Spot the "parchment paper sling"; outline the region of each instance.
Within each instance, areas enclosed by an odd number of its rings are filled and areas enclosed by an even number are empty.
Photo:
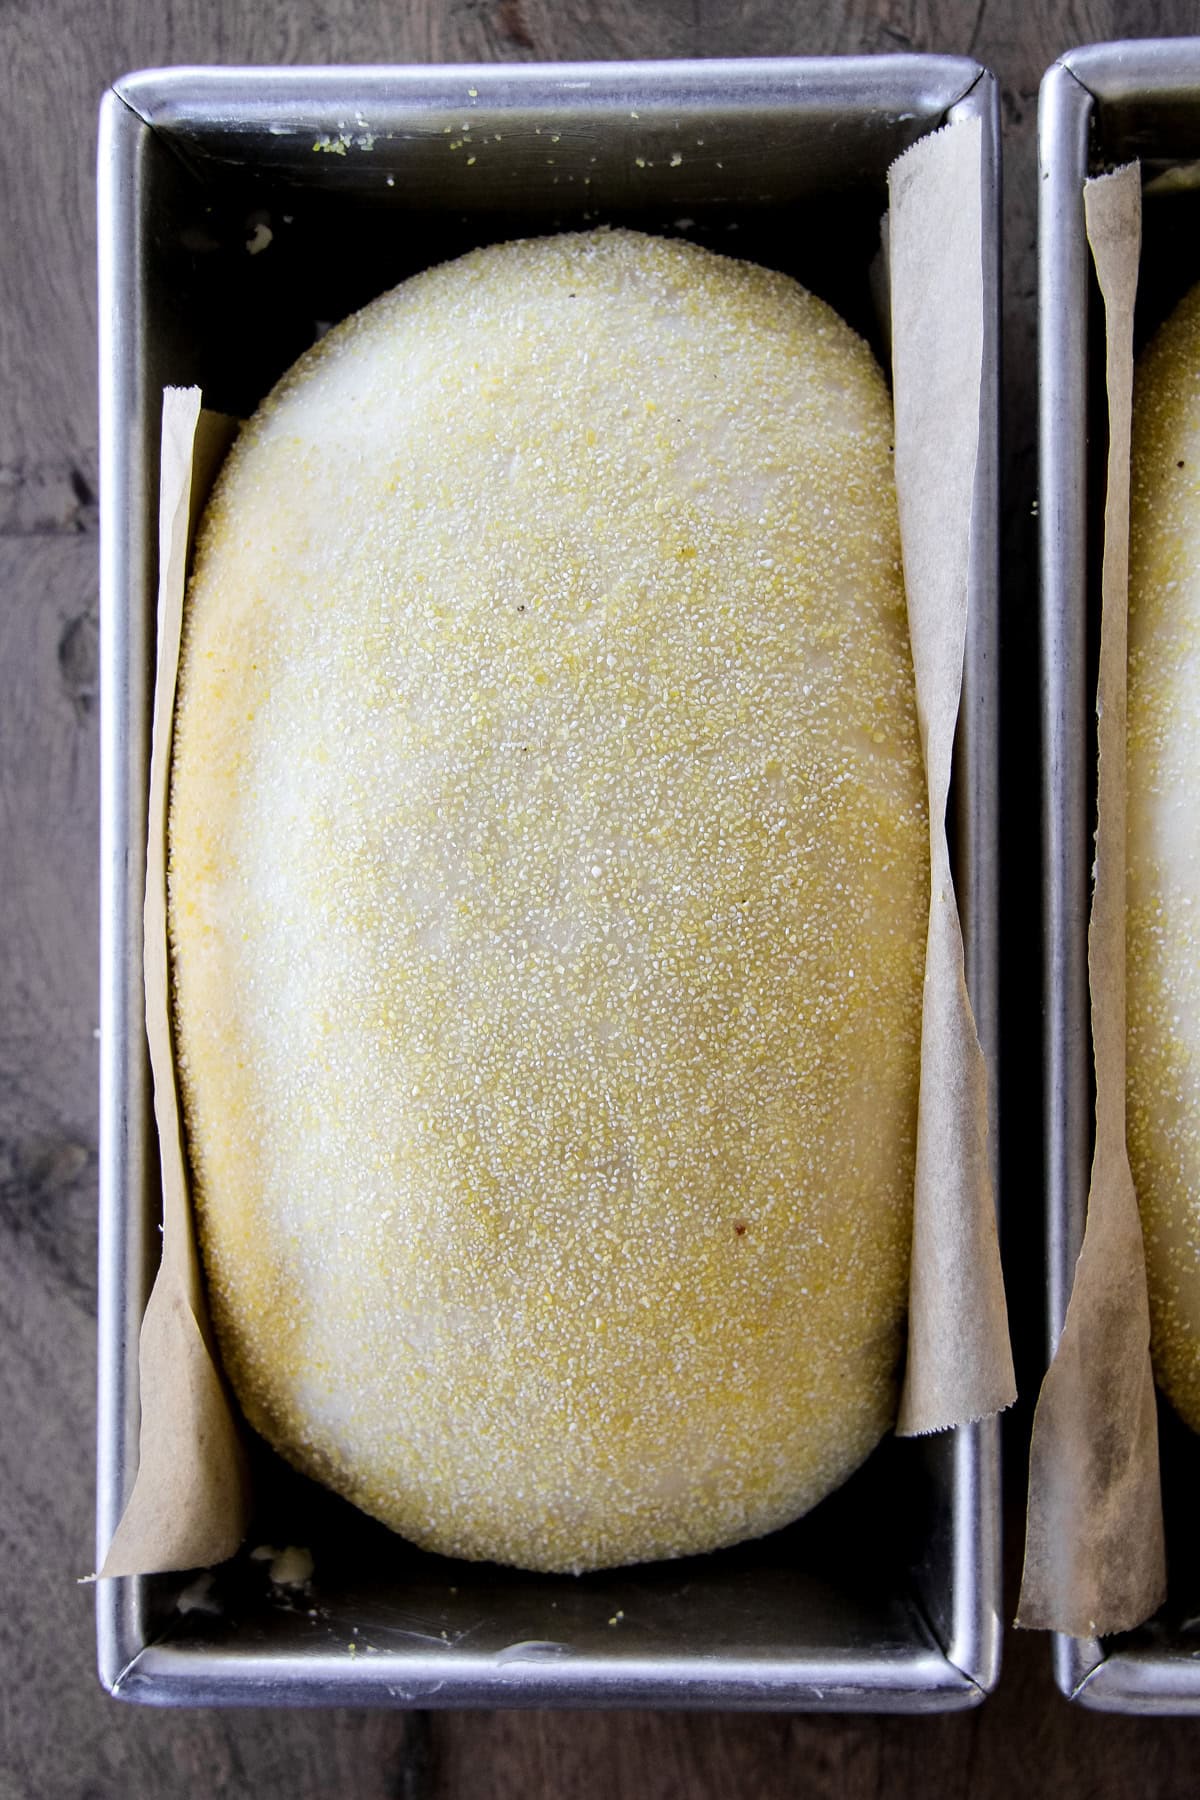
[[[1126,671],[1133,326],[1140,249],[1141,187],[1137,164],[1085,183],[1085,218],[1105,310],[1109,426],[1097,712],[1099,778],[1094,899],[1089,934],[1089,970],[1096,1087],[1096,1132],[1085,1236],[1062,1335],[1039,1397],[1032,1437],[1025,1565],[1017,1623],[1088,1637],[1131,1628],[1151,1614],[1165,1597],[1166,1583],[1154,1389],[1149,1350],[1149,1317],[1142,1236],[1126,1148],[1125,1081]]]

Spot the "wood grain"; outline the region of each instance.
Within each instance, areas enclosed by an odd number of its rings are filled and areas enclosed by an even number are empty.
[[[1037,83],[1046,64],[1073,41],[1200,31],[1200,6],[1169,0],[1032,0],[728,0],[265,0],[252,8],[236,0],[53,0],[0,6],[0,169],[7,230],[0,279],[0,807],[0,1125],[0,1593],[0,1795],[5,1800],[122,1800],[184,1795],[316,1797],[334,1793],[375,1800],[643,1797],[942,1796],[1187,1796],[1198,1791],[1200,1724],[1100,1718],[1067,1706],[1053,1691],[1044,1641],[1010,1634],[1000,1691],[975,1715],[899,1720],[664,1714],[152,1714],[109,1703],[93,1677],[91,1590],[74,1582],[92,1567],[97,927],[96,433],[93,167],[96,105],[104,85],[126,68],[181,62],[446,60],[876,52],[909,48],[971,52],[1000,74],[1006,147],[1005,394],[1006,457],[1005,780],[1031,800],[1011,810],[1004,863],[1010,958],[1026,958],[1036,881],[1033,495]],[[1028,964],[1007,988],[1006,1245],[1020,1375],[1028,1396],[1041,1366],[1035,987]],[[1009,1560],[1016,1571],[1027,1402],[1008,1425]]]

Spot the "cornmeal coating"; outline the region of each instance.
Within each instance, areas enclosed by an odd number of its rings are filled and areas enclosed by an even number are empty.
[[[1200,1430],[1200,292],[1199,287],[1189,294],[1156,336],[1139,363],[1136,379],[1132,461],[1128,690],[1127,1045],[1127,1126],[1130,1157],[1146,1245],[1155,1372],[1161,1386],[1189,1425]]]
[[[207,510],[188,604],[173,776],[169,881],[177,1034],[200,1235],[222,1356],[249,1421],[289,1459],[424,1547],[539,1569],[575,1570],[700,1551],[767,1531],[802,1514],[859,1465],[893,1418],[907,1286],[928,868],[927,829],[897,530],[888,392],[868,349],[827,307],[782,276],[679,243],[614,230],[494,246],[410,280],[334,330],[287,375],[243,433]]]

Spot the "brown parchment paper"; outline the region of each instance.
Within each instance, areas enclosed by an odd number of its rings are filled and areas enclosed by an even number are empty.
[[[1063,1331],[1039,1398],[1032,1435],[1026,1553],[1017,1624],[1089,1637],[1131,1628],[1149,1616],[1166,1596],[1166,1573],[1143,1244],[1125,1137],[1126,666],[1133,327],[1141,233],[1141,169],[1133,164],[1084,184],[1085,221],[1105,310],[1109,427],[1098,686],[1098,817],[1093,900],[1088,947],[1096,1094],[1095,1139],[1085,1234]]]
[[[912,1302],[922,1315],[913,1326],[900,1429],[918,1433],[968,1421],[1011,1402],[1014,1390],[986,1155],[986,1077],[966,994],[961,943],[943,823],[964,650],[971,503],[978,446],[983,307],[981,247],[981,128],[975,120],[950,127],[906,153],[892,174],[892,340],[915,339],[895,360],[909,405],[897,420],[896,461],[923,740],[938,774],[929,791],[940,852],[930,918],[931,963],[926,985]],[[156,962],[151,982],[147,924],[147,1003],[158,1019],[155,1094],[164,1165],[164,1255],[143,1328],[141,1469],[102,1574],[148,1572],[218,1561],[238,1548],[249,1513],[236,1425],[210,1350],[186,1198],[176,1094],[170,1052],[165,943],[165,785],[190,527],[183,501],[190,492],[197,511],[209,484],[203,472],[191,483],[182,459],[198,419],[198,454],[205,421],[196,392],[167,391],[164,400],[163,514],[173,521],[162,548],[155,744],[163,749],[159,786],[153,780],[147,895],[154,893]]]
[[[169,997],[166,921],[166,820],[173,716],[186,572],[194,522],[235,429],[231,421],[201,411],[200,390],[166,389],[163,406],[159,530],[158,652],[152,732],[144,933],[146,1017],[162,1175],[162,1260],[142,1324],[139,1349],[141,1416],[138,1478],[100,1572],[102,1577],[212,1565],[235,1553],[249,1518],[249,1486],[244,1455],[211,1346],[191,1218],[176,1085]]]
[[[987,1073],[966,988],[963,945],[954,891],[945,823],[965,650],[973,502],[979,447],[985,300],[982,261],[982,124],[978,119],[955,123],[913,145],[889,171],[892,341],[897,489],[919,722],[928,782],[931,882],[924,996],[907,1363],[897,1428],[903,1436],[931,1432],[981,1417],[1011,1404],[1015,1390],[989,1164]]]

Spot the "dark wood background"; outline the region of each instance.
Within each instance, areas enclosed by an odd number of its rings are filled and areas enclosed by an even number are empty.
[[[92,1591],[73,1580],[93,1566],[98,777],[94,140],[97,103],[105,83],[128,68],[172,63],[607,58],[936,50],[972,53],[1001,77],[1005,135],[1005,858],[1005,1250],[1023,1401],[1006,1425],[1009,1616],[1019,1569],[1024,1440],[1041,1361],[1036,961],[1030,948],[1037,908],[1034,467],[1036,100],[1041,71],[1069,44],[1106,38],[1200,32],[1200,4],[1106,0],[894,0],[398,0],[0,0],[0,191],[4,225],[0,272],[0,1214],[0,1795],[101,1800],[177,1795],[423,1800],[435,1796],[848,1796],[1182,1796],[1200,1793],[1200,1722],[1140,1722],[1086,1714],[1056,1696],[1044,1639],[1010,1632],[999,1692],[970,1716],[904,1720],[663,1713],[148,1713],[109,1702],[93,1676]]]

